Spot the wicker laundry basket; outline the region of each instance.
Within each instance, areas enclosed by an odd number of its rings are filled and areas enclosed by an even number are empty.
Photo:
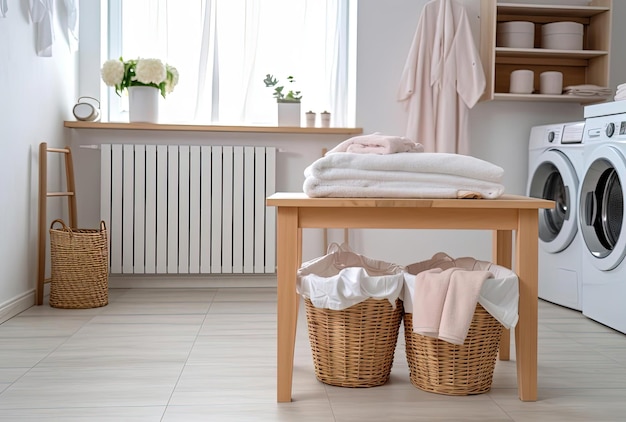
[[[503,326],[479,304],[477,304],[464,345],[456,345],[436,338],[424,336],[412,331],[412,314],[407,312],[404,316],[404,327],[407,361],[409,366],[411,383],[416,387],[425,391],[449,395],[465,395],[480,394],[490,390]]]
[[[101,307],[108,304],[108,244],[105,224],[102,220],[100,229],[74,229],[67,227],[62,220],[58,219],[53,221],[50,227],[51,261],[51,282],[49,303],[51,307],[78,309]],[[55,224],[60,225],[60,228],[54,228]]]
[[[319,381],[330,385],[346,387],[372,387],[384,384],[390,376],[400,325],[403,313],[402,301],[397,299],[395,309],[387,299],[380,300],[371,298],[342,310],[334,310],[315,307],[307,297],[305,300],[308,328],[316,376]]]

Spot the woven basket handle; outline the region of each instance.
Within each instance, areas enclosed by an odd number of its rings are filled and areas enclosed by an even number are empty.
[[[71,228],[70,228],[67,226],[66,225],[62,219],[56,219],[51,223],[50,228],[52,230],[55,223],[60,223],[62,226],[63,231],[67,231],[72,232]]]
[[[101,220],[100,225],[101,232],[102,231],[106,231],[106,225],[104,220]]]

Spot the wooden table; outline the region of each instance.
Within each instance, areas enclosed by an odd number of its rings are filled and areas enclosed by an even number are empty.
[[[468,199],[408,199],[386,198],[310,198],[302,193],[277,193],[267,198],[267,205],[277,207],[277,392],[277,402],[291,402],[294,352],[299,298],[295,287],[296,273],[302,262],[302,228],[371,228],[394,229],[466,229],[493,230],[493,262],[511,269],[512,255],[512,232],[515,231],[515,271],[519,278],[519,321],[515,328],[515,342],[519,399],[523,401],[535,401],[537,397],[537,336],[538,314],[537,281],[538,229],[538,210],[544,208],[554,208],[553,201],[510,195],[506,195],[494,200]],[[500,360],[508,359],[509,336],[507,331],[500,346]]]

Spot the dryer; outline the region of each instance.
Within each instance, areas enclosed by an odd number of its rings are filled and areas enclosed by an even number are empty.
[[[582,267],[583,273],[583,315],[626,334],[626,259],[626,229],[624,209],[624,201],[626,197],[626,100],[589,106],[585,108],[586,123],[584,137],[585,162],[579,195],[579,220],[583,243]]]
[[[577,209],[577,202],[579,183],[584,164],[582,139],[584,126],[584,122],[573,122],[532,127],[529,141],[529,162],[527,192],[528,196],[556,201],[555,209],[540,209],[539,222],[538,274],[538,296],[545,300],[577,310],[582,310],[582,267],[581,263],[582,241],[578,228]]]

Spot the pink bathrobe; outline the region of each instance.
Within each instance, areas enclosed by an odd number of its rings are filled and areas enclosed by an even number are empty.
[[[469,153],[467,121],[468,109],[474,106],[484,91],[486,84],[484,72],[464,7],[453,0],[433,0],[424,6],[402,75],[397,99],[405,102],[408,112],[408,121],[405,137],[423,145],[426,152]]]

